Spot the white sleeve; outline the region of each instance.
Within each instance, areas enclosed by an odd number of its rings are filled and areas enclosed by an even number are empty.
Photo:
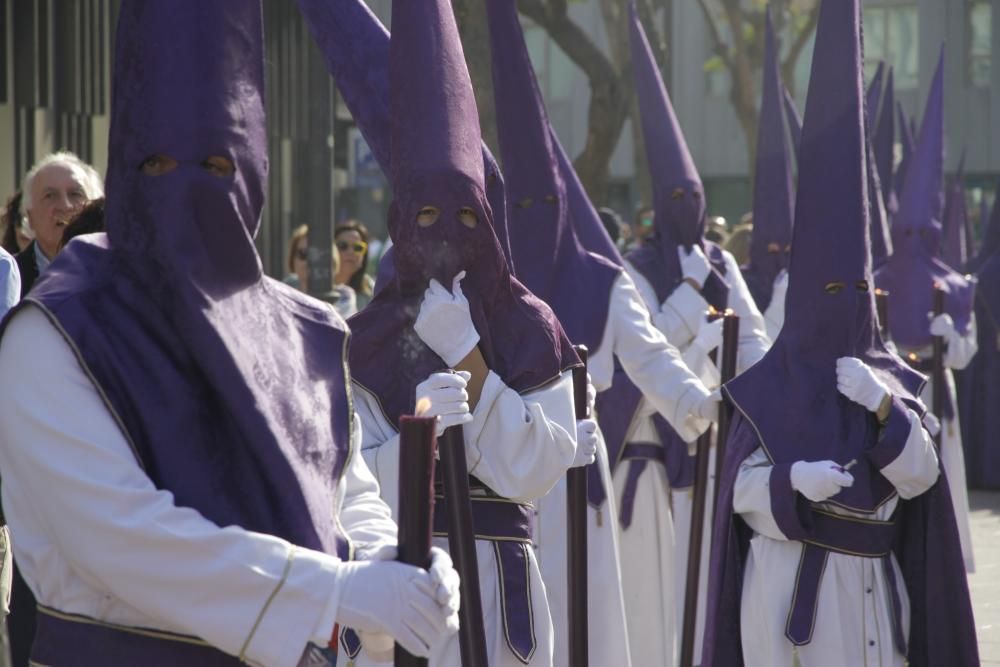
[[[773,342],[777,337],[784,323],[785,311],[785,299],[772,298],[768,306],[763,315],[768,339]]]
[[[464,426],[469,471],[499,495],[521,502],[532,502],[547,494],[573,463],[576,447],[576,426],[572,374],[569,370],[554,382],[538,390],[522,395],[505,385],[496,373],[489,371],[480,399],[473,413],[473,421]]]
[[[735,258],[725,250],[723,254],[727,272],[725,278],[729,286],[728,305],[740,319],[739,330],[738,373],[743,372],[762,358],[770,346],[763,315],[759,311],[747,287]]]
[[[913,498],[925,492],[937,481],[939,474],[939,463],[935,445],[929,434],[923,427],[916,413],[908,409],[907,414],[910,425],[909,435],[901,452],[892,462],[881,468],[881,474],[893,484],[901,498],[906,499]]]
[[[312,636],[322,619],[338,607],[341,569],[335,556],[296,547],[277,537],[250,532],[236,526],[218,527],[193,509],[176,506],[171,492],[157,489],[140,467],[125,438],[65,340],[39,310],[31,306],[14,318],[0,344],[0,376],[19,380],[0,384],[0,467],[4,475],[3,495],[13,535],[21,529],[43,534],[78,576],[96,590],[119,599],[142,614],[201,637],[224,652],[259,663],[281,667],[296,665],[310,640],[325,643],[329,637]]]
[[[683,349],[694,339],[708,310],[708,302],[689,283],[681,283],[662,304],[659,303],[655,291],[649,281],[644,277],[626,260],[624,266],[651,314],[653,323],[674,346]]]
[[[15,305],[20,301],[21,281],[19,272],[15,259],[8,253],[4,253],[0,258],[0,317],[2,317]]]
[[[609,317],[613,327],[613,351],[629,377],[642,392],[645,397],[685,441],[692,441],[708,428],[709,422],[692,415],[692,411],[709,395],[709,391],[682,360],[678,351],[651,322],[649,313],[629,275],[622,273],[613,286]]]
[[[965,334],[958,334],[948,341],[944,357],[944,365],[949,368],[959,370],[966,368],[975,356],[978,350],[977,323],[973,312]]]
[[[354,545],[363,551],[368,551],[387,543],[395,544],[397,539],[397,527],[393,520],[390,508],[380,497],[379,486],[362,455],[362,426],[360,417],[355,412],[352,442],[352,455],[344,476],[345,496],[340,513],[341,524]]]
[[[787,538],[778,526],[771,509],[770,485],[772,466],[762,448],[759,447],[741,463],[735,484],[733,500],[733,511],[740,515],[755,532],[776,540],[787,541]]]
[[[380,496],[390,509],[392,516],[398,516],[399,454],[400,437],[397,431],[393,429],[382,413],[377,398],[361,386],[354,383],[355,408],[361,424],[362,437],[361,452],[368,468],[378,483]]]

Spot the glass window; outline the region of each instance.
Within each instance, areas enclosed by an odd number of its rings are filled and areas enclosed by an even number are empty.
[[[865,65],[865,76],[870,79],[873,75],[878,61],[883,60],[893,67],[896,87],[900,90],[912,90],[917,88],[919,81],[919,9],[914,5],[894,5],[882,7],[868,7],[864,11]]]
[[[992,42],[992,7],[990,2],[974,2],[969,8],[970,31],[969,48],[969,76],[972,84],[978,87],[989,87],[991,78]]]

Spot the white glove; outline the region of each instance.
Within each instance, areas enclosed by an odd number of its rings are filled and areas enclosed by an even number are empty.
[[[837,360],[837,374],[838,390],[849,399],[861,405],[871,412],[876,413],[886,395],[890,393],[886,385],[877,378],[871,368],[859,359],[851,357],[843,357]]]
[[[457,613],[459,606],[459,593],[460,583],[459,576],[448,553],[439,547],[431,546],[431,565],[430,570],[431,578],[435,585],[435,595],[439,604],[453,607],[453,611]],[[398,548],[396,544],[382,544],[369,551],[359,550],[359,560],[368,561],[396,561],[398,557]]]
[[[591,375],[588,372],[587,377],[588,382],[587,387],[587,395],[588,415],[593,416],[595,411],[597,392],[596,388],[593,384]]]
[[[571,467],[583,467],[594,463],[598,444],[597,425],[596,419],[587,419],[577,420],[577,447],[574,461]]]
[[[717,389],[712,392],[696,406],[694,412],[697,417],[714,422],[718,420],[718,412],[721,402],[721,391]]]
[[[468,401],[467,384],[472,375],[464,370],[453,373],[434,373],[416,387],[415,394],[416,403],[426,402],[430,405],[420,414],[427,417],[438,417],[436,433],[439,437],[447,427],[470,423],[473,419]]]
[[[719,347],[722,342],[724,321],[721,317],[712,321],[706,319],[701,322],[698,332],[691,345],[698,348],[706,354]]]
[[[839,465],[832,461],[807,462],[800,461],[793,464],[790,471],[791,487],[813,502],[823,502],[840,492],[841,488],[853,486],[854,478]]]
[[[343,590],[336,620],[342,625],[367,634],[387,634],[412,654],[419,657],[428,657],[434,649],[458,630],[457,601],[448,598],[443,605],[440,601],[439,586],[432,574],[420,568],[396,562],[380,561],[356,561],[342,564],[344,575],[342,582]]]
[[[946,313],[935,316],[928,314],[931,318],[930,329],[930,333],[934,336],[942,337],[949,340],[958,335],[952,317]]]
[[[711,266],[707,258],[699,245],[693,245],[690,253],[685,253],[683,247],[678,247],[677,250],[683,276],[691,279],[703,286],[711,270]]]
[[[479,337],[471,318],[469,303],[461,289],[460,283],[466,274],[463,270],[454,278],[451,293],[436,280],[432,279],[421,304],[419,313],[414,324],[414,329],[422,341],[444,360],[449,367],[453,367],[464,359],[479,342]]]

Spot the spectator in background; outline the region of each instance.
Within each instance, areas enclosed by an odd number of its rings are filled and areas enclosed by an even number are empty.
[[[705,238],[721,246],[724,245],[728,238],[727,222],[725,218],[721,216],[709,216],[707,222],[705,234]]]
[[[741,217],[740,222],[733,229],[728,239],[724,245],[724,249],[732,254],[740,266],[746,266],[750,260],[750,250],[753,228],[753,217],[752,213],[746,213]]]
[[[74,237],[105,231],[105,200],[103,196],[86,205],[76,216],[65,229],[60,244],[60,250],[66,246]]]
[[[0,247],[0,319],[19,301],[21,292],[21,282],[18,268],[14,256]]]
[[[374,281],[371,276],[367,274],[369,234],[367,227],[363,224],[354,220],[350,220],[335,227],[334,238],[336,248],[340,255],[340,266],[335,275],[334,284],[339,285],[347,285],[355,291],[358,311],[362,309],[370,302],[373,295]]]
[[[40,160],[28,171],[23,183],[23,205],[34,239],[16,258],[21,277],[22,297],[28,293],[39,275],[44,271],[60,249],[64,231],[71,219],[90,201],[103,196],[103,183],[97,171],[71,152],[58,152],[46,156]]]
[[[284,279],[284,283],[296,288],[305,293],[309,293],[309,266],[308,225],[302,225],[295,229],[290,239],[287,265],[289,273]],[[345,285],[334,284],[329,295],[324,295],[323,299],[330,302],[341,316],[345,319],[354,314],[357,310],[356,296],[353,289]],[[331,250],[331,275],[336,276],[340,269],[340,257],[335,243]]]
[[[22,193],[19,189],[9,198],[0,216],[0,224],[3,228],[3,238],[0,246],[13,256],[25,249],[30,243],[32,238],[21,209],[22,201]]]
[[[651,235],[654,229],[653,225],[655,212],[651,207],[645,206],[641,206],[636,212],[634,221],[632,227],[632,240],[627,249],[632,249],[640,247],[647,237]]]

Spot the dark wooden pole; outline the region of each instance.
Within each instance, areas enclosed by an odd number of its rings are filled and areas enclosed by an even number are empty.
[[[932,398],[932,411],[937,418],[943,422],[942,414],[944,405],[946,388],[945,383],[944,352],[944,338],[937,336],[933,336],[932,378],[933,385]],[[944,292],[939,285],[935,284],[933,299],[933,312],[936,317],[944,312]],[[940,449],[943,430],[943,425],[934,439]]]
[[[445,430],[440,441],[440,469],[443,479],[445,503],[448,515],[448,537],[450,554],[461,581],[461,607],[459,611],[460,630],[459,635],[462,667],[488,667],[480,585],[478,573],[478,562],[471,508],[470,493],[463,427],[454,426]]]
[[[435,435],[436,418],[402,416],[400,420],[400,428],[398,538],[398,561],[426,569],[431,565],[431,547],[434,499],[434,474],[436,439]],[[397,643],[394,650],[394,667],[427,667],[428,659],[413,656]]]
[[[736,376],[740,318],[728,310],[724,320],[723,329],[721,376],[721,381],[724,385]],[[717,435],[715,471],[715,481],[713,501],[713,526],[717,513],[719,491],[729,432],[733,411],[733,407],[723,400],[720,407]]]
[[[568,632],[569,664],[573,667],[589,667],[588,596],[587,505],[587,467],[574,467],[567,470],[567,476],[568,596]],[[587,371],[588,349],[581,345],[575,348],[584,365],[573,370],[575,411],[577,420],[590,417],[587,396]]]

